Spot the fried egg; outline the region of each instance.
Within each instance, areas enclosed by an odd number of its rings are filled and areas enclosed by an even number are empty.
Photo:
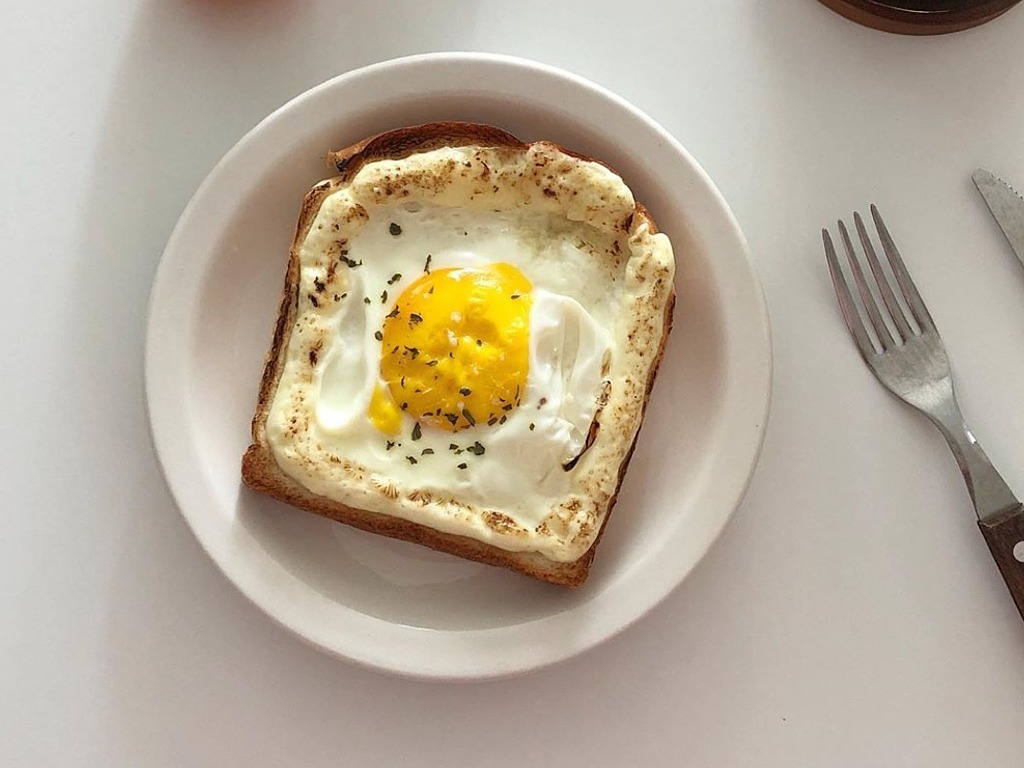
[[[663,304],[671,285],[672,255],[667,239],[640,226],[631,229],[632,195],[618,177],[600,165],[556,155],[587,180],[584,197],[552,186],[534,188],[512,172],[503,183],[491,169],[502,165],[484,149],[473,147],[428,151],[400,161],[379,161],[365,165],[350,184],[326,197],[300,249],[299,307],[287,357],[267,421],[267,436],[279,464],[308,489],[348,505],[392,515],[513,550],[534,550],[556,560],[576,559],[594,539],[637,425],[617,433],[613,426],[642,405],[647,380],[633,381],[627,374],[650,365],[643,338],[660,339],[660,315],[641,312],[654,291]],[[492,176],[486,188],[472,182],[481,174]],[[597,430],[603,409],[610,429]]]

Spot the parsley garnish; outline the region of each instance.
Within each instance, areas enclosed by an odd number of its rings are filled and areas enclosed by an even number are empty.
[[[379,330],[375,332],[374,336],[377,341],[382,341],[383,337],[383,333]]]
[[[417,313],[410,313],[410,325],[415,325],[419,323],[423,322],[423,317]]]
[[[434,453],[434,449],[430,448],[425,448],[421,453],[421,455],[433,455]]]
[[[339,260],[343,263],[350,268],[355,268],[361,266],[363,262],[361,260],[357,262],[345,255],[348,252],[343,252],[339,256]]]
[[[468,409],[463,408],[463,416],[471,426],[475,426],[476,422],[474,417]]]
[[[424,268],[424,272],[429,274],[430,270],[430,266],[432,258],[432,254],[428,254],[425,261]]]
[[[387,281],[388,285],[391,285],[401,279],[401,275],[400,273],[396,273]]]
[[[402,230],[401,226],[394,222],[391,222],[389,226],[389,233],[393,236],[398,236],[402,234]]]
[[[380,299],[382,304],[387,302],[388,294],[387,290],[383,290]]]
[[[466,452],[467,451],[477,456],[484,455],[485,451],[485,447],[481,443],[476,441],[473,446],[466,448]]]
[[[467,387],[463,387],[459,389],[459,393],[465,396],[469,396],[471,394],[471,390]]]
[[[420,423],[416,422],[412,431],[411,437],[413,441],[421,440],[422,433]]]
[[[457,468],[464,470],[468,468],[468,465],[465,463],[461,463],[457,465]]]
[[[406,456],[407,460],[413,465],[417,464],[418,462],[416,458],[412,456]]]

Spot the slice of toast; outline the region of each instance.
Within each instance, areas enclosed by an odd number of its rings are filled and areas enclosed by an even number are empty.
[[[468,535],[458,535],[391,514],[359,508],[309,489],[281,467],[267,438],[267,422],[284,366],[300,303],[300,252],[324,200],[350,182],[364,166],[378,160],[398,160],[440,148],[467,147],[499,148],[517,153],[527,152],[532,146],[491,125],[444,122],[399,129],[372,137],[327,156],[338,175],[315,186],[305,197],[292,245],[271,346],[267,354],[252,426],[252,443],[242,459],[242,476],[246,486],[299,508],[368,531],[416,543],[471,560],[507,568],[555,585],[578,586],[584,582],[630,459],[671,324],[674,296],[669,272],[667,285],[658,296],[657,316],[650,319],[649,349],[643,350],[648,364],[645,381],[636,382],[639,402],[630,413],[633,423],[620,425],[629,436],[616,453],[617,466],[612,474],[614,487],[602,495],[596,528],[589,532],[589,545],[577,558],[567,561],[555,560],[538,551],[506,549]],[[659,231],[644,207],[637,203],[625,224],[632,232],[643,226],[652,235]],[[589,162],[597,161],[556,146],[564,155]],[[599,411],[591,428],[591,441],[598,430]]]

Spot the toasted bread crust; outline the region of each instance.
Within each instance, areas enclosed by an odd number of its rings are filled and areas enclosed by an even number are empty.
[[[347,181],[366,163],[382,159],[401,159],[415,153],[424,152],[445,147],[456,147],[474,145],[515,149],[524,149],[528,146],[509,133],[490,125],[453,122],[437,122],[398,129],[374,136],[340,150],[328,153],[327,160],[339,173],[339,180]]]
[[[613,508],[638,437],[639,428],[620,466],[616,488],[593,545],[574,562],[556,562],[537,553],[508,551],[468,537],[449,534],[393,516],[358,509],[313,493],[299,484],[280,468],[266,439],[265,428],[271,404],[283,370],[290,332],[297,312],[299,279],[299,252],[323,200],[357,173],[364,164],[381,159],[396,159],[442,147],[483,146],[523,150],[530,146],[496,127],[481,124],[442,122],[399,129],[372,137],[328,155],[328,160],[340,175],[313,188],[305,197],[291,250],[271,347],[266,355],[255,413],[251,424],[252,442],[242,459],[242,477],[247,487],[299,508],[371,532],[411,542],[477,562],[501,566],[551,584],[575,587],[586,581],[595,552]],[[673,291],[666,302],[663,334],[646,382],[642,414],[646,409],[671,326],[675,296]],[[643,217],[653,234],[659,231],[644,206],[637,203],[633,217]],[[595,163],[591,158],[559,148],[574,157]]]

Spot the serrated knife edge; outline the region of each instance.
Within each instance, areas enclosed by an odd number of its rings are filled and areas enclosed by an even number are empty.
[[[1022,265],[1024,265],[1024,198],[1009,184],[985,169],[976,169],[972,175],[972,179],[994,218],[1006,237]]]

